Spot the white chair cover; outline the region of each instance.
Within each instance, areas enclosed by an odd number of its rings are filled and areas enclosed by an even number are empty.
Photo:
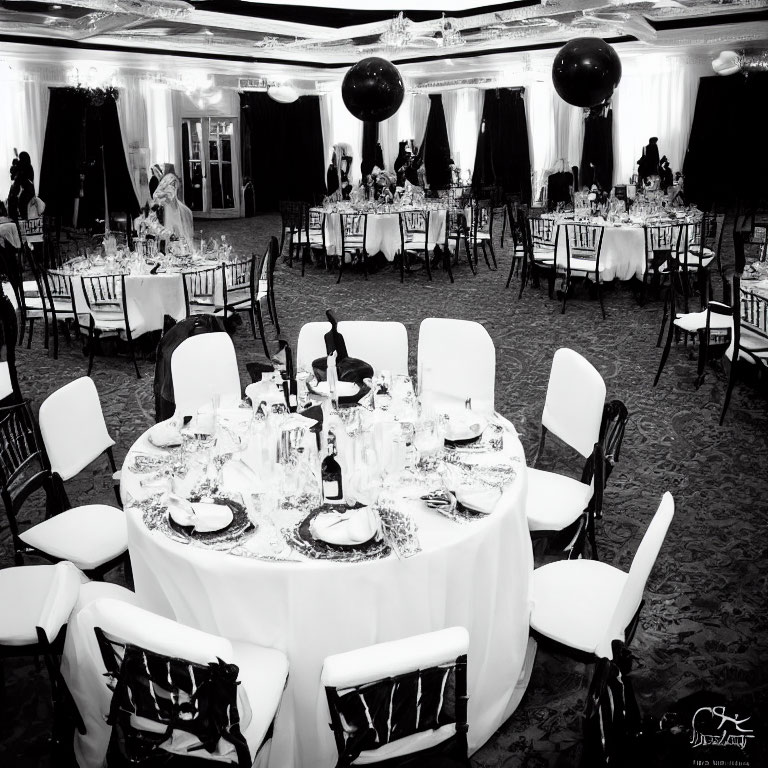
[[[408,342],[407,331],[403,323],[386,321],[340,321],[337,328],[344,338],[349,356],[363,360],[371,365],[376,373],[387,369],[391,374],[408,375]],[[311,370],[312,361],[326,354],[324,335],[332,329],[329,322],[311,322],[302,326],[297,343],[296,370]]]
[[[605,383],[597,370],[583,357],[572,349],[562,348],[556,351],[553,359],[541,425],[578,451],[585,458],[591,455],[595,444],[598,440],[606,394]]]
[[[420,324],[418,344],[418,386],[420,395],[439,402],[456,402],[462,406],[468,397],[472,399],[472,409],[490,415],[495,411],[495,347],[489,334],[480,323],[462,320],[437,318],[427,318]]]
[[[223,402],[227,400],[238,402],[241,397],[240,379],[234,346],[228,334],[224,332],[217,332],[189,337],[174,350],[171,359],[171,368],[177,416],[194,416],[201,407],[209,403],[213,395],[218,394]]]
[[[39,408],[39,425],[52,470],[65,481],[73,477],[115,443],[108,433],[95,383],[90,377],[84,376],[62,387],[48,397]]]

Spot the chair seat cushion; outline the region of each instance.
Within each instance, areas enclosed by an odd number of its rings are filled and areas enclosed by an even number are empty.
[[[593,494],[591,486],[566,476],[533,468],[528,470],[528,486],[526,508],[529,530],[534,531],[561,531],[579,518],[587,506]]]
[[[553,562],[534,570],[532,585],[532,607],[530,621],[531,628],[543,635],[572,648],[593,654],[604,639],[627,579],[628,574],[605,563],[586,559]]]
[[[704,330],[706,327],[707,310],[702,311],[678,315],[674,321],[675,326],[687,332],[694,332],[700,330]],[[721,315],[713,312],[710,317],[710,329],[721,330],[733,329],[733,318],[729,315]]]
[[[685,261],[681,258],[681,264],[684,262],[688,270],[694,270],[700,267],[705,268],[709,266],[714,259],[714,255],[712,254],[707,255],[705,251],[703,256],[689,249],[685,256]]]
[[[25,298],[32,298],[39,297],[39,291],[37,283],[35,280],[25,280],[22,285]]]
[[[50,518],[32,527],[20,534],[20,538],[24,543],[58,559],[69,560],[82,570],[94,569],[114,559],[127,550],[127,532],[124,512],[118,508],[106,505],[96,504],[72,508]]]
[[[760,361],[764,364],[768,364],[768,339],[764,336],[742,325],[740,332],[740,348],[739,360],[752,364],[754,364]],[[733,345],[726,352],[726,357],[731,361],[733,356]],[[752,354],[748,352],[754,350]]]

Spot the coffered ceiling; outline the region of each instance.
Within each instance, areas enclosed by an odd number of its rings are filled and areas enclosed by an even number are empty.
[[[28,0],[0,0],[0,42],[104,52],[112,50],[197,59],[241,65],[271,64],[329,73],[343,69],[366,55],[381,55],[418,74],[436,76],[444,73],[448,61],[453,73],[477,71],[478,63],[504,55],[553,50],[575,37],[596,36],[640,50],[691,50],[714,53],[726,47],[757,48],[768,47],[768,0],[527,0],[473,3],[462,0],[405,0],[401,2],[358,0],[356,9],[349,0],[314,0],[310,6],[284,1],[269,3],[247,0],[71,0],[55,3]]]

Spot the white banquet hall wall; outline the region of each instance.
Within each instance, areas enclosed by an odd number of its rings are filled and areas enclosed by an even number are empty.
[[[50,97],[49,87],[40,74],[4,63],[0,69],[0,159],[0,166],[4,175],[14,156],[14,149],[28,152],[35,172],[35,181],[39,182],[39,178]],[[0,198],[5,199],[7,189],[3,186],[0,190]]]

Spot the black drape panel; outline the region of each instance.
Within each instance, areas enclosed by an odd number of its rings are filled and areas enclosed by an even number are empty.
[[[66,223],[72,219],[75,198],[79,195],[81,187],[80,175],[83,174],[82,187],[83,196],[79,202],[78,224],[82,226],[91,226],[95,220],[104,218],[104,166],[106,171],[109,213],[126,212],[132,216],[138,214],[139,206],[130,177],[123,147],[116,104],[111,97],[94,99],[88,92],[70,88],[52,88],[41,167],[39,195],[46,203],[46,213],[54,216],[60,215]]]
[[[264,92],[241,93],[242,174],[253,180],[256,212],[278,210],[280,200],[313,201],[325,195],[325,163],[320,116],[319,96],[303,96],[291,104],[282,104],[274,101]]]
[[[614,164],[613,149],[613,116],[611,107],[598,107],[591,110],[585,120],[585,129],[580,172],[580,183],[582,187],[596,184],[602,189],[608,191],[613,185],[613,168]]]
[[[379,127],[379,123],[374,121],[363,121],[362,144],[362,154],[360,170],[360,176],[361,180],[365,180],[366,176],[370,174],[374,166],[377,165],[377,147]]]
[[[768,102],[768,73],[753,72],[747,77],[740,75],[704,77],[700,79],[696,104],[689,142],[683,168],[686,200],[708,208],[712,203],[731,204],[738,199],[749,200],[767,196],[766,183],[768,176],[768,144],[765,139],[765,109]]]
[[[531,169],[527,122],[523,89],[502,89],[486,90],[481,127],[478,139],[473,182],[475,188],[491,185],[501,187],[505,193],[519,195],[524,203],[531,204]]]
[[[430,94],[430,108],[423,145],[420,151],[423,156],[427,180],[432,190],[445,187],[451,183],[450,162],[450,150],[442,98],[440,94]]]

